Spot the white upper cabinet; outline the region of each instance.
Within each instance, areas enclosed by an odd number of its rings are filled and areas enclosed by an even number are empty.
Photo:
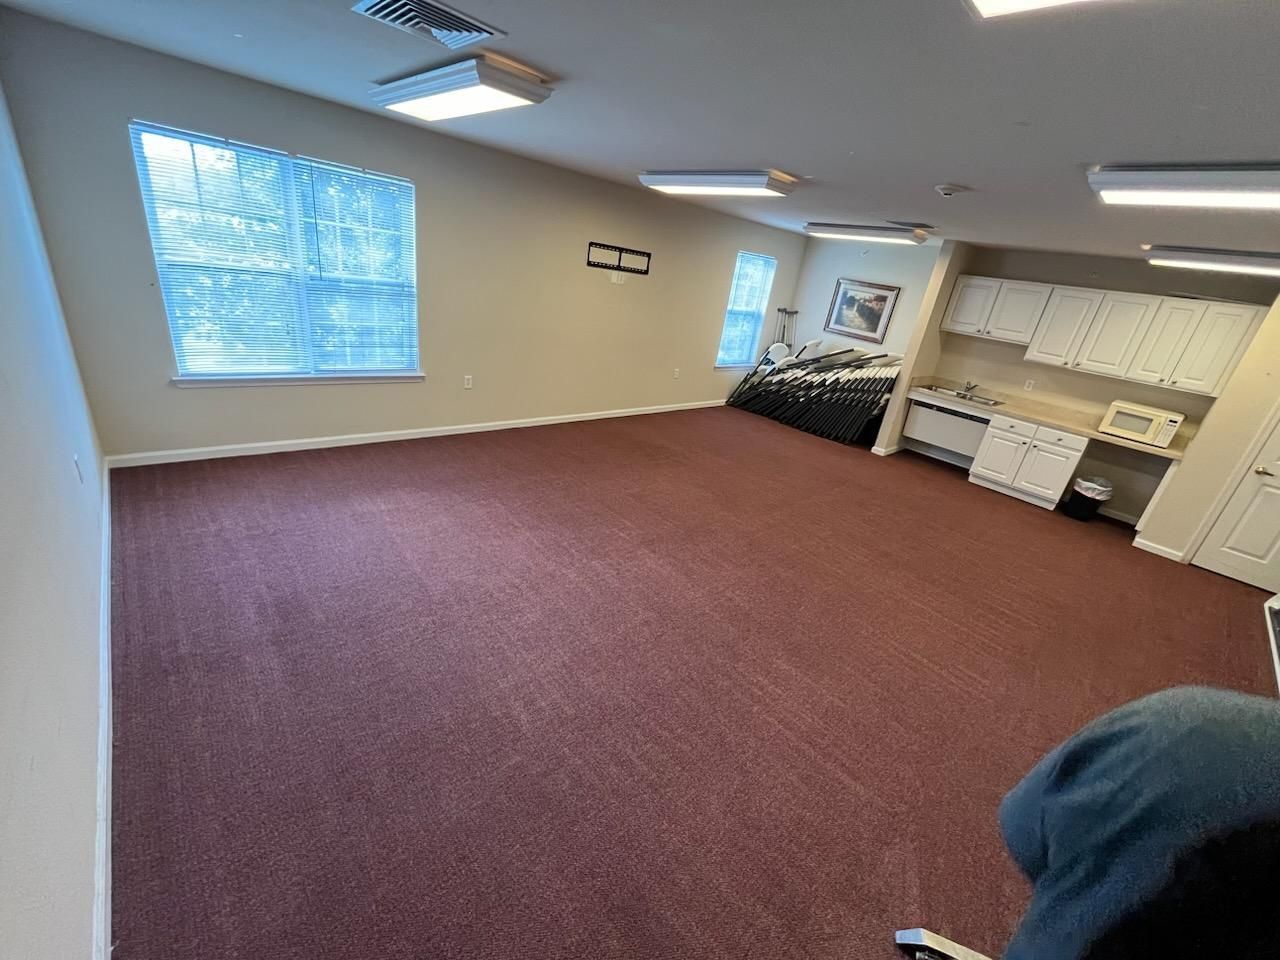
[[[1219,395],[1257,331],[1266,312],[1266,307],[1062,286],[966,275],[958,278],[941,329],[957,333],[1028,345],[1024,359],[1103,376],[1215,396]]]
[[[983,333],[985,336],[1010,342],[1026,344],[1030,342],[1053,290],[1050,285],[1009,281],[1003,281]]]
[[[1165,298],[1157,311],[1139,345],[1138,350],[1125,375],[1130,380],[1154,384],[1168,384],[1193,334],[1211,306],[1208,302],[1198,300]]]
[[[1161,302],[1160,297],[1123,293],[1107,293],[1072,363],[1072,367],[1086,372],[1120,377],[1124,377],[1136,355],[1139,347]]]
[[[997,279],[967,276],[961,276],[957,280],[947,312],[942,323],[942,329],[954,332],[980,335],[985,328],[1001,286],[1001,281]]]
[[[1170,378],[1170,385],[1182,389],[1216,396],[1220,393],[1231,373],[1240,360],[1261,323],[1264,312],[1262,308],[1248,305],[1219,303],[1211,304],[1189,341]]]
[[[1054,287],[1024,359],[1060,366],[1070,365],[1105,296],[1103,291],[1066,287]]]

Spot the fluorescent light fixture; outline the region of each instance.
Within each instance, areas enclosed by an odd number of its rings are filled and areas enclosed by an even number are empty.
[[[807,235],[817,238],[897,244],[916,245],[923,244],[930,236],[924,230],[897,227],[865,226],[824,223],[809,223],[804,227]]]
[[[992,18],[1006,15],[1086,2],[1091,2],[1091,0],[970,0],[974,8],[982,18]]]
[[[1143,245],[1148,263],[1154,266],[1272,277],[1280,277],[1280,254],[1208,249],[1187,247]]]
[[[374,102],[388,109],[431,122],[539,103],[547,99],[553,91],[538,75],[502,58],[486,55],[382,85],[369,92]]]
[[[1280,165],[1221,165],[1200,167],[1100,166],[1088,171],[1089,184],[1105,203],[1116,205],[1269,210],[1280,210]]]
[[[639,181],[647,187],[671,195],[707,196],[768,197],[782,197],[788,195],[797,183],[796,178],[776,170],[761,170],[757,171],[687,171],[647,172],[639,176]]]

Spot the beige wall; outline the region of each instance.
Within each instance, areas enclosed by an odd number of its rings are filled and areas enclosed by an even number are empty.
[[[1276,300],[1249,349],[1202,425],[1201,431],[1142,532],[1142,540],[1182,555],[1192,551],[1223,504],[1223,498],[1235,488],[1250,465],[1251,446],[1280,402],[1280,299]]]
[[[1280,281],[1268,279],[1153,267],[1139,259],[1080,255],[1046,251],[980,246],[970,247],[964,273],[1034,282],[1053,283],[1166,296],[1182,296],[1270,304],[1280,292]]]
[[[925,293],[939,250],[936,244],[912,247],[830,240],[809,239],[796,291],[794,307],[800,311],[796,324],[796,346],[812,339],[822,339],[827,349],[860,348],[903,355],[916,327]],[[841,278],[898,286],[901,290],[882,346],[823,330],[837,282]]]
[[[907,395],[914,380],[934,376],[944,337],[939,327],[959,273],[968,256],[968,246],[956,241],[944,241],[931,270],[919,310],[904,348],[903,374],[899,377],[885,415],[874,449],[881,453],[896,452],[909,408]]]
[[[966,335],[944,332],[935,371],[938,376],[961,381],[968,379],[992,390],[1017,394],[1036,401],[1090,409],[1100,417],[1113,401],[1120,399],[1184,413],[1191,422],[1199,423],[1213,404],[1213,398],[1081,372],[1024,360],[1027,346],[983,339]],[[1030,393],[1024,391],[1026,380],[1033,380],[1035,385]]]
[[[0,955],[27,960],[89,959],[93,943],[102,535],[100,463],[97,446],[5,103],[0,93],[0,785]],[[78,457],[84,481],[78,479],[73,458]]]
[[[775,307],[791,304],[805,238],[632,188],[608,183],[0,9],[0,77],[5,81],[86,387],[104,447],[111,454],[442,426],[710,400],[724,397],[742,374],[712,369],[736,255],[741,248],[774,256],[780,261],[765,331],[771,333]],[[168,384],[173,362],[126,129],[134,117],[408,177],[417,185],[421,354],[426,383],[178,389]],[[613,286],[606,271],[585,268],[586,244],[595,239],[653,251],[653,274]],[[463,392],[463,374],[473,374],[475,389]]]

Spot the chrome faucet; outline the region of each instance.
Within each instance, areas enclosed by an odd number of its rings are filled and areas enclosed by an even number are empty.
[[[971,394],[979,388],[979,384],[972,382],[966,381],[961,392],[967,394]]]

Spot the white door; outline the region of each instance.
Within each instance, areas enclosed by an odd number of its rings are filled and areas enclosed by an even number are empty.
[[[1170,383],[1178,388],[1213,395],[1219,394],[1234,367],[1239,361],[1261,322],[1263,308],[1248,305],[1217,303],[1211,305],[1192,337],[1173,372]]]
[[[1246,474],[1193,560],[1196,565],[1254,585],[1273,593],[1280,592],[1280,426],[1277,426]]]
[[[1036,440],[1032,442],[1017,472],[1014,484],[1015,488],[1055,502],[1059,500],[1067,485],[1071,480],[1081,457],[1081,453],[1063,446]]]
[[[1001,284],[999,279],[967,276],[960,276],[957,281],[942,326],[944,330],[975,335],[981,334],[986,325]]]
[[[978,451],[970,471],[972,475],[1013,486],[1019,468],[1031,442],[1028,438],[1015,433],[994,428],[989,428]]]
[[[1025,355],[1026,360],[1062,366],[1068,366],[1104,298],[1103,291],[1055,286]]]
[[[1204,317],[1210,305],[1204,301],[1164,298],[1139,345],[1138,350],[1126,373],[1127,379],[1154,384],[1168,384],[1178,363],[1198,325]]]
[[[1129,368],[1160,304],[1160,298],[1146,295],[1121,293],[1107,293],[1104,298],[1096,317],[1072,362],[1072,367],[1081,371],[1118,377],[1123,377]]]
[[[1026,344],[1030,342],[1047,304],[1053,288],[1049,285],[1008,281],[1003,281],[984,331],[985,336],[1007,341]]]

